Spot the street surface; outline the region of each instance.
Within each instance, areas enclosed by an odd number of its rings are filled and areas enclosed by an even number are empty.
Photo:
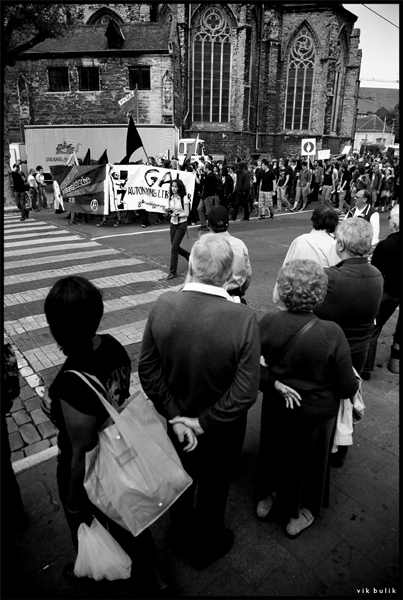
[[[43,394],[44,384],[49,385],[65,358],[51,336],[43,311],[44,299],[57,278],[77,273],[88,278],[104,292],[105,311],[100,330],[112,334],[124,345],[132,360],[132,390],[138,387],[137,361],[148,312],[158,295],[183,283],[187,268],[187,262],[179,256],[178,277],[168,283],[165,279],[168,272],[170,256],[169,229],[167,222],[142,229],[139,222],[114,228],[114,216],[109,216],[106,227],[97,227],[98,218],[89,219],[89,224],[68,225],[66,214],[56,215],[52,209],[46,209],[24,222],[20,222],[18,213],[8,213],[5,217],[4,265],[5,269],[5,329],[17,346],[23,386],[22,395],[14,404],[12,412],[8,419],[13,461],[17,461],[47,450],[50,457],[56,450],[56,430],[40,409],[40,398]],[[297,236],[310,230],[312,209],[299,213],[275,213],[275,218],[258,221],[253,215],[249,222],[230,222],[229,233],[242,239],[248,247],[253,273],[252,283],[246,297],[249,305],[259,318],[267,311],[278,310],[271,300],[277,274],[291,241]],[[184,238],[183,247],[189,250],[200,234],[198,225],[188,227],[188,237]],[[387,213],[381,215],[381,237],[387,235]],[[155,215],[150,216],[151,223],[155,223]]]
[[[40,409],[40,398],[44,390],[43,384],[51,382],[64,359],[50,333],[43,311],[44,299],[55,280],[68,274],[79,274],[89,278],[104,292],[105,313],[99,331],[112,333],[124,345],[132,360],[132,391],[138,387],[137,362],[145,323],[153,301],[167,289],[174,289],[184,281],[186,262],[179,256],[179,278],[166,282],[170,255],[169,232],[165,224],[144,229],[137,223],[114,228],[113,216],[109,217],[107,227],[95,227],[96,219],[90,219],[89,224],[68,226],[65,216],[48,209],[21,223],[18,213],[6,212],[4,228],[5,328],[17,349],[20,372],[21,392],[7,418],[14,467],[28,518],[28,527],[16,533],[14,543],[7,550],[7,565],[2,574],[2,597],[6,599],[83,598],[144,598],[139,575],[135,590],[126,581],[68,583],[60,576],[64,565],[76,559],[69,531],[58,497],[56,481],[56,430]],[[384,327],[379,339],[376,366],[371,381],[363,381],[363,396],[366,407],[364,419],[356,428],[354,442],[343,468],[331,470],[331,505],[300,538],[293,540],[286,538],[281,517],[274,508],[265,523],[255,519],[254,484],[259,444],[261,394],[249,412],[247,433],[238,471],[231,487],[226,514],[227,526],[235,531],[235,545],[227,555],[202,572],[191,569],[183,556],[172,549],[167,534],[169,514],[163,515],[151,528],[160,558],[172,582],[182,596],[221,597],[311,597],[321,596],[347,598],[368,597],[401,598],[399,540],[399,375],[391,373],[387,368],[398,310]],[[249,249],[254,279],[246,299],[260,318],[266,311],[277,310],[271,299],[276,276],[291,241],[297,236],[310,230],[311,210],[304,213],[276,215],[273,220],[230,223],[230,233],[244,240]],[[183,245],[188,250],[199,234],[197,227],[191,227]],[[381,239],[388,234],[386,213],[381,216]]]

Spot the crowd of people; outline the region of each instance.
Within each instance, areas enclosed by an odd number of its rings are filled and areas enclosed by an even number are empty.
[[[361,378],[369,379],[374,366],[377,341],[382,328],[400,303],[402,273],[399,228],[399,176],[397,166],[388,162],[351,160],[309,163],[299,158],[248,164],[245,160],[226,165],[208,160],[186,166],[196,173],[196,189],[192,205],[180,176],[171,182],[168,208],[164,217],[170,224],[171,254],[169,279],[175,278],[179,254],[189,262],[185,285],[160,295],[149,312],[137,367],[142,389],[166,422],[169,437],[193,483],[170,508],[172,542],[194,569],[202,570],[232,550],[235,533],[225,525],[225,511],[230,485],[245,438],[248,411],[257,400],[259,389],[263,394],[255,502],[256,518],[267,519],[275,506],[289,538],[296,538],[315,522],[330,499],[330,468],[344,465],[349,444],[335,446],[341,400],[352,399],[361,393]],[[131,361],[124,347],[110,335],[97,333],[104,310],[101,292],[89,280],[71,275],[56,282],[45,300],[45,314],[53,337],[67,358],[44,398],[42,406],[59,430],[58,482],[60,499],[77,549],[77,527],[97,515],[149,579],[152,591],[165,586],[149,529],[136,538],[99,511],[89,500],[84,489],[85,455],[96,446],[98,433],[107,415],[99,400],[71,370],[97,377],[115,408],[122,407],[129,395]],[[260,219],[273,218],[275,210],[303,211],[312,199],[320,202],[311,215],[312,230],[295,239],[287,252],[273,291],[273,302],[280,310],[269,311],[259,320],[247,303],[247,293],[252,281],[252,264],[245,243],[230,234],[229,228],[241,209],[245,221],[255,206]],[[180,247],[189,223],[200,221],[200,235],[189,252]],[[397,323],[389,368],[398,373],[401,318]],[[390,236],[379,243],[379,211],[390,209]],[[75,580],[74,565],[66,565],[64,577]]]

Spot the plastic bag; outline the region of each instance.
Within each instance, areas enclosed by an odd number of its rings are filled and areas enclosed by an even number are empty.
[[[98,520],[94,517],[90,527],[83,522],[78,529],[78,555],[75,563],[74,574],[78,577],[87,577],[92,578],[98,581],[104,578],[112,581],[118,579],[126,579],[130,578],[132,561],[125,551],[121,547],[111,535],[101,524]]]

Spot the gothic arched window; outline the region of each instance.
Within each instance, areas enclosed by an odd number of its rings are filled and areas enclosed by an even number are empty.
[[[223,13],[219,8],[214,7],[207,9],[201,17],[201,21],[193,41],[193,121],[208,122],[229,122],[229,116],[231,53],[231,39],[229,25]]]
[[[288,61],[285,118],[285,129],[301,130],[309,128],[310,113],[314,73],[315,49],[313,40],[306,28],[302,28],[291,48]]]

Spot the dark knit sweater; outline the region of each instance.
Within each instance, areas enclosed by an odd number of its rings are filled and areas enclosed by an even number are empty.
[[[378,243],[375,249],[370,263],[380,271],[384,278],[384,294],[401,299],[402,269],[402,262],[400,238],[400,232],[396,232],[391,234],[384,240]]]
[[[288,342],[314,315],[308,312],[294,313],[287,311],[277,313],[268,313],[259,322],[261,341],[261,352],[270,368],[270,375],[274,378],[296,390],[301,396],[301,407],[297,409],[306,416],[319,417],[331,417],[337,414],[341,398],[348,398],[353,396],[359,386],[353,372],[348,343],[340,327],[334,322],[318,320],[293,346],[283,358],[279,360],[281,352]],[[284,398],[273,389],[267,399],[285,407]]]
[[[157,299],[149,315],[143,338],[138,370],[142,387],[162,415],[169,419],[179,415],[198,417],[203,430],[234,420],[245,414],[255,401],[258,394],[260,345],[257,321],[253,312],[244,305],[231,302],[225,298],[194,291],[166,292]]]
[[[315,311],[316,315],[322,319],[330,320],[336,322],[342,329],[350,346],[353,364],[359,373],[365,362],[369,340],[382,295],[383,285],[383,278],[379,270],[370,264],[366,257],[346,259],[334,266],[325,268],[328,279],[327,293],[323,302]]]

